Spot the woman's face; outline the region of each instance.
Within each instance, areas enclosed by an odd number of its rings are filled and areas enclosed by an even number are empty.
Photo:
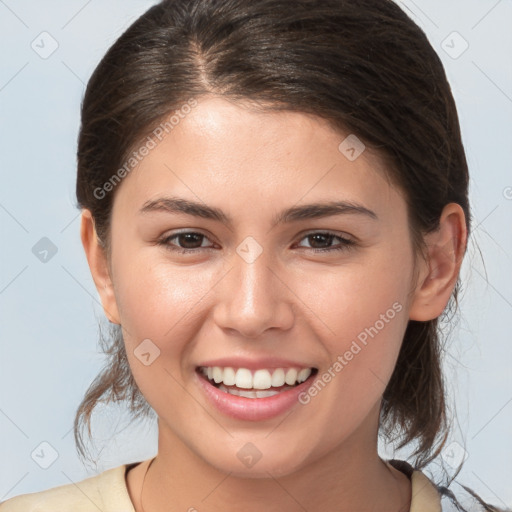
[[[107,307],[122,327],[130,366],[140,390],[159,416],[160,442],[178,443],[208,463],[224,471],[247,476],[285,475],[342,448],[374,451],[381,397],[393,371],[408,319],[413,282],[413,256],[404,196],[385,179],[382,164],[349,135],[336,132],[320,119],[294,112],[258,113],[220,98],[205,97],[147,154],[117,188],[112,214],[110,263],[115,302]],[[209,373],[229,386],[270,388],[277,394],[261,398],[238,397],[208,382],[200,368],[218,367]],[[305,378],[314,367],[312,375],[299,386],[283,386],[283,376],[291,382]],[[178,211],[176,200],[187,206],[188,212]],[[346,202],[329,211],[322,207]]]

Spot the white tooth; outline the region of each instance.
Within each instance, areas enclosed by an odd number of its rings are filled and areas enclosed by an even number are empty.
[[[255,392],[258,399],[259,398],[263,398],[273,396],[280,393],[280,391],[267,389],[269,390],[260,390]]]
[[[214,379],[215,383],[219,383],[222,382],[223,377],[223,373],[222,368],[218,367],[213,367],[213,381]]]
[[[230,367],[225,367],[224,370],[223,378],[223,382],[226,386],[230,386],[235,385],[235,373],[234,369]]]
[[[252,375],[250,370],[245,368],[239,368],[236,373],[235,384],[238,388],[242,388],[249,389],[253,387],[252,379]]]
[[[272,390],[271,389],[265,390],[243,390],[231,387],[229,388],[220,383],[219,390],[232,395],[236,396],[240,396],[253,399],[270,397],[280,393],[280,392],[285,391],[292,388],[288,386],[284,387],[282,391]]]
[[[268,389],[272,386],[272,381],[271,376],[269,371],[265,369],[260,369],[262,370],[257,370],[254,374],[253,379],[253,383],[252,387],[255,389],[259,389],[261,390]]]
[[[312,370],[310,368],[306,368],[299,371],[297,379],[299,383],[304,382],[311,374]]]
[[[293,385],[296,383],[297,377],[297,370],[290,368],[286,373],[285,382],[289,385]]]
[[[251,398],[253,399],[257,398],[256,393],[255,391],[251,390],[239,390],[239,396],[247,398]]]
[[[227,393],[229,392],[229,389],[221,383],[218,387],[219,390],[224,392]]]
[[[285,384],[285,373],[283,369],[282,368],[278,368],[273,372],[272,377],[271,383],[272,387],[279,387]]]
[[[222,383],[228,386],[237,386],[238,388],[249,389],[267,390],[273,387],[281,387],[286,384],[290,386],[303,382],[312,374],[312,368],[305,368],[298,370],[294,368],[285,369],[279,368],[274,370],[260,369],[255,371],[253,375],[249,369],[243,368],[236,370],[231,367],[203,367],[199,370],[217,384]]]

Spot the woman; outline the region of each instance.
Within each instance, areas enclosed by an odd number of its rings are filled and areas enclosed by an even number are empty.
[[[437,321],[456,302],[459,272],[470,229],[467,167],[454,101],[441,64],[422,31],[390,0],[165,0],[141,16],[110,49],[90,79],[83,104],[78,153],[77,199],[82,212],[81,236],[88,261],[106,316],[114,327],[107,366],[92,384],[77,412],[75,434],[80,452],[86,455],[82,435],[98,402],[126,400],[135,417],[154,411],[158,418],[158,454],[152,459],[115,468],[83,482],[10,499],[1,510],[148,511],[188,510],[385,511],[433,512],[457,503],[447,481],[435,483],[420,471],[444,449],[448,432]],[[376,451],[379,434],[389,442],[417,443],[410,462],[382,460]],[[466,490],[467,510],[497,510]]]

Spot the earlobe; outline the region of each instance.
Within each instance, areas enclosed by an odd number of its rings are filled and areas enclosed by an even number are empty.
[[[425,321],[434,319],[440,316],[447,305],[456,283],[466,246],[467,232],[464,212],[460,205],[452,202],[445,206],[441,215],[439,229],[425,236],[425,240],[428,249],[427,260],[422,267],[409,313],[410,320]]]
[[[100,241],[95,228],[94,218],[88,209],[83,209],[81,217],[81,239],[92,276],[97,290],[100,296],[101,301],[105,314],[110,322],[120,324],[119,315],[113,285],[109,271],[106,253],[104,248]]]

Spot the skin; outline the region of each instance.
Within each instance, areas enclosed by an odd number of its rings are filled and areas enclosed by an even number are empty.
[[[378,421],[382,395],[393,371],[408,320],[429,320],[441,315],[454,288],[466,242],[464,214],[459,205],[451,203],[442,212],[439,230],[427,236],[428,258],[415,261],[403,194],[385,178],[381,160],[367,148],[355,161],[349,161],[337,148],[345,137],[320,118],[294,112],[263,112],[213,96],[198,98],[198,104],[140,163],[117,188],[112,212],[110,256],[99,245],[90,211],[83,210],[81,233],[85,252],[108,319],[122,326],[129,362],[137,384],[159,417],[158,454],[145,478],[143,500],[145,511],[189,510],[235,511],[241,503],[246,511],[410,510],[411,481],[379,458],[377,451]],[[232,419],[212,407],[199,388],[195,368],[208,359],[228,356],[253,357],[276,356],[309,363],[323,375],[364,329],[376,322],[396,302],[403,308],[312,400],[270,420],[255,422]],[[331,200],[348,200],[362,205],[376,213],[378,220],[359,214],[344,214],[272,226],[273,216],[287,207]],[[231,227],[214,220],[164,212],[138,213],[146,201],[173,195],[220,208],[234,220]],[[194,245],[176,237],[169,244],[203,248],[186,256],[155,242],[180,230],[203,234]],[[127,486],[137,512],[141,511],[140,493],[147,462],[135,466],[127,475]],[[148,337],[160,350],[160,356],[149,366],[142,365],[133,352]],[[356,242],[344,250],[316,253],[311,249],[339,246],[340,239],[311,239],[310,232],[330,231]],[[235,251],[248,235],[255,239],[263,251],[251,265]],[[249,441],[263,454],[251,468],[242,465],[236,454]]]

